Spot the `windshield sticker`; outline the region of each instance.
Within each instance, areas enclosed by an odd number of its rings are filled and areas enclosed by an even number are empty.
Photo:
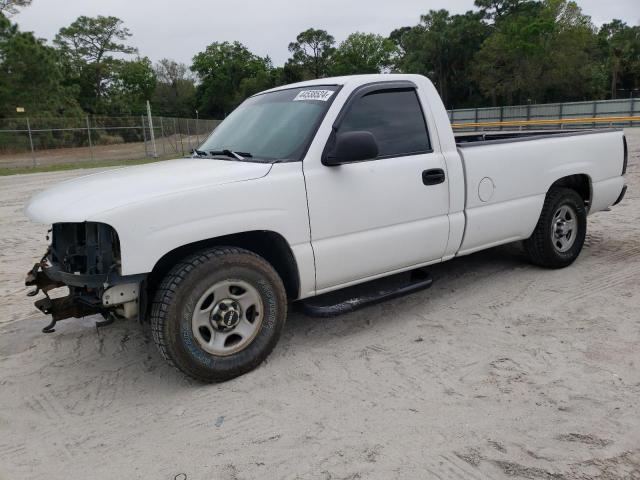
[[[306,101],[310,100],[321,101],[327,101],[330,99],[334,92],[330,90],[304,90],[299,92],[293,100],[294,101]]]

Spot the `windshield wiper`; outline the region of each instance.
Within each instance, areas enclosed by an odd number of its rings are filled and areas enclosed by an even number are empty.
[[[201,150],[193,149],[192,149],[190,153],[193,155],[197,155],[199,157],[205,156],[206,157],[208,155],[207,152]]]
[[[218,155],[222,155],[233,158],[239,160],[244,160],[244,158],[252,158],[252,154],[247,152],[237,152],[227,149],[215,151],[209,151],[209,154],[213,156]]]

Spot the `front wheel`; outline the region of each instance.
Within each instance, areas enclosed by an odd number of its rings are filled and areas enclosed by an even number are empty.
[[[574,262],[581,252],[586,235],[587,223],[587,214],[583,199],[573,190],[566,188],[553,188],[548,193],[537,225],[531,237],[525,241],[525,248],[532,263],[549,268],[563,268]]]
[[[271,265],[262,258],[246,250],[228,247],[209,249],[183,260],[166,276],[156,294],[151,311],[151,323],[154,340],[164,358],[183,372],[200,381],[213,382],[224,381],[250,371],[261,363],[273,349],[282,331],[287,313],[286,293],[281,279]]]

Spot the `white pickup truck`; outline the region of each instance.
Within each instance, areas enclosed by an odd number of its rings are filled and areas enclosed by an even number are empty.
[[[59,184],[30,200],[25,213],[34,221],[52,225],[52,242],[42,260],[29,273],[26,282],[47,295],[35,305],[53,319],[46,332],[60,319],[102,313],[105,324],[117,318],[148,320],[161,355],[186,374],[204,381],[222,381],[244,373],[259,365],[273,349],[283,329],[289,304],[296,301],[313,314],[327,315],[431,285],[423,267],[502,244],[523,240],[532,263],[554,269],[570,265],[581,252],[587,227],[587,215],[613,206],[624,197],[627,148],[622,130],[454,136],[444,107],[430,80],[418,75],[366,75],[315,80],[276,88],[247,98],[208,138],[191,157],[101,172]],[[389,286],[354,295],[351,286],[390,276]],[[63,286],[70,288],[67,297],[49,298],[48,291]]]

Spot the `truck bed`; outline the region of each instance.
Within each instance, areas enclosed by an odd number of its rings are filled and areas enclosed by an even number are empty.
[[[619,131],[620,129],[609,128],[611,129],[550,130],[518,131],[500,131],[478,132],[459,133],[455,135],[456,144],[460,147],[470,147],[478,145],[518,142],[536,139],[555,138],[565,136],[574,136]]]
[[[502,243],[528,238],[536,225],[547,191],[558,178],[566,178],[574,175],[586,177],[589,191],[584,194],[591,213],[601,210],[613,204],[623,188],[623,132],[618,129],[600,129],[595,130],[540,132],[486,132],[469,135],[457,135],[456,140],[463,165],[465,177],[465,203],[466,225],[464,238],[459,254],[469,253]]]

